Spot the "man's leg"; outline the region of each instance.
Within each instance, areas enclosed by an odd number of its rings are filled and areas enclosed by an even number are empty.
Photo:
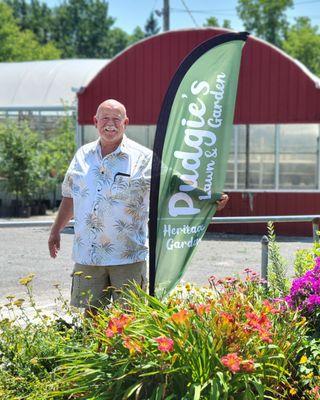
[[[121,265],[112,266],[108,267],[111,285],[113,289],[112,296],[114,301],[117,300],[121,300],[121,290],[129,289],[133,288],[132,282],[137,283],[141,288],[145,290],[146,286],[146,261],[136,262],[136,263]]]
[[[90,312],[94,313],[95,308],[99,307],[100,308],[106,306],[110,300],[111,295],[110,286],[110,281],[107,267],[101,266],[82,265],[76,263],[72,274],[71,305],[80,308],[85,308],[87,313]]]

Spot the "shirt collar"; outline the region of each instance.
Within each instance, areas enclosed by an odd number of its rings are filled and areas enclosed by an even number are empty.
[[[108,154],[106,157],[112,156],[119,155],[122,153],[127,155],[128,153],[128,139],[126,135],[124,133],[123,138],[120,144],[113,152]],[[93,143],[93,147],[92,145],[91,151],[98,154],[101,159],[102,157],[101,153],[100,138],[99,138],[94,142]]]

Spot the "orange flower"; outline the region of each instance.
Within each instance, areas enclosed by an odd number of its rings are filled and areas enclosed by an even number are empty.
[[[263,313],[259,317],[256,313],[252,312],[248,312],[246,313],[246,317],[248,320],[248,325],[245,329],[247,330],[256,331],[259,333],[260,337],[264,342],[271,343],[272,341],[271,337],[271,332],[269,332],[269,330],[272,326],[270,321],[266,315],[267,314]]]
[[[158,343],[158,349],[162,352],[170,352],[172,351],[174,346],[174,342],[172,339],[165,336],[164,336],[153,339]]]
[[[235,318],[232,314],[225,312],[221,312],[220,315],[222,319],[223,323],[224,322],[234,323],[235,322]]]
[[[141,353],[142,351],[142,349],[140,345],[135,341],[129,337],[127,336],[125,336],[123,340],[123,346],[130,350],[129,351],[130,355],[132,355],[136,353]]]
[[[122,314],[119,318],[113,318],[109,321],[107,329],[105,330],[106,336],[110,338],[114,336],[116,334],[121,334],[126,326],[132,321],[132,317],[131,317],[126,314]]]
[[[183,309],[176,313],[175,313],[171,316],[171,320],[177,324],[185,324],[189,319],[189,312],[185,309]]]
[[[239,354],[235,353],[230,353],[222,357],[221,358],[221,363],[226,367],[233,373],[239,372],[240,370],[240,363],[242,362],[242,358],[237,355]]]
[[[211,304],[209,303],[205,304],[192,304],[191,308],[195,311],[198,316],[202,316],[205,313],[209,313],[211,309]]]
[[[276,314],[280,312],[280,310],[274,307],[272,303],[268,300],[264,300],[263,303],[264,307],[264,311],[267,313],[269,313]]]

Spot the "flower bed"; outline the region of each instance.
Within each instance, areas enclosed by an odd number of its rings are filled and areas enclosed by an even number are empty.
[[[149,296],[140,289],[125,293],[123,303],[114,305],[90,319],[83,320],[79,324],[80,315],[73,315],[73,321],[69,323],[44,316],[32,302],[31,282],[32,275],[20,281],[27,287],[36,315],[36,320],[32,323],[24,312],[24,302],[9,295],[6,307],[11,313],[11,319],[3,318],[0,324],[0,397],[4,399],[155,399],[214,399],[320,399],[319,385],[320,343],[317,337],[319,303],[313,299],[319,295],[319,271],[320,259],[316,259],[315,268],[293,281],[289,297],[274,299],[270,298],[271,289],[253,272],[247,269],[241,279],[230,277],[221,280],[211,277],[209,287],[196,288],[191,285],[179,286],[173,294],[163,302]],[[19,309],[21,317],[13,317]]]

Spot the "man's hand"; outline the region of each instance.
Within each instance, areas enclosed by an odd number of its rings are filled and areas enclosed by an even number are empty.
[[[62,200],[58,212],[55,222],[52,226],[48,242],[49,251],[52,258],[56,258],[57,254],[60,249],[60,233],[61,231],[71,219],[73,214],[73,199],[66,197],[62,197]]]
[[[58,232],[53,232],[51,231],[48,241],[48,244],[50,255],[52,258],[56,258],[57,255],[59,250],[60,250],[60,233]]]
[[[229,199],[229,196],[226,194],[224,194],[222,195],[220,200],[216,202],[217,204],[217,211],[221,211],[226,205]]]

